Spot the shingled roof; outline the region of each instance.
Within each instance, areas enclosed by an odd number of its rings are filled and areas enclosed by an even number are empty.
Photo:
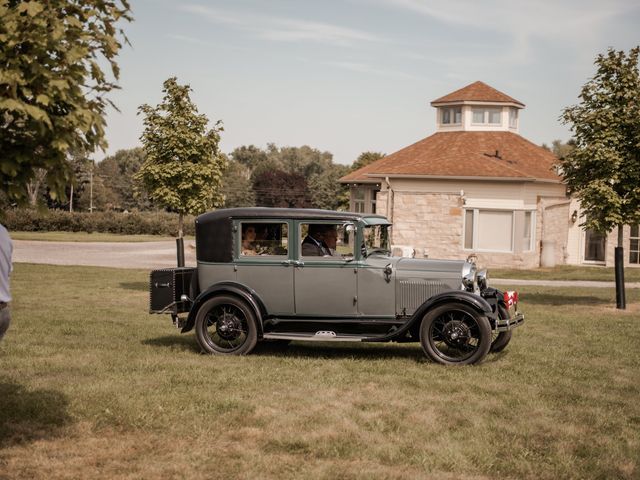
[[[444,104],[471,102],[509,103],[524,107],[525,105],[521,102],[499,91],[480,81],[477,81],[469,85],[437,99],[431,102],[431,106],[438,106]]]
[[[442,132],[436,133],[341,178],[341,183],[360,183],[379,182],[381,176],[408,176],[467,178],[491,178],[531,180],[561,182],[560,177],[555,173],[553,166],[558,160],[550,151],[536,145],[517,134],[508,132],[460,131],[458,132]]]

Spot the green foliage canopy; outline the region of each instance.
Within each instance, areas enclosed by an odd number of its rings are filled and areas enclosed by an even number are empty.
[[[164,100],[155,108],[145,104],[139,107],[139,112],[144,114],[144,130],[141,137],[146,157],[141,169],[135,176],[154,203],[180,214],[180,224],[179,237],[182,233],[182,215],[187,213],[195,215],[222,204],[223,198],[221,191],[222,176],[226,165],[226,160],[219,150],[220,133],[223,129],[219,120],[212,129],[207,131],[208,120],[206,116],[198,113],[189,96],[191,89],[188,85],[179,85],[176,78],[172,76],[163,83]]]
[[[359,169],[374,162],[383,158],[386,156],[385,154],[380,152],[375,152],[368,151],[361,153],[351,167],[351,172]]]
[[[94,185],[102,184],[109,198],[106,204],[112,208],[120,210],[144,210],[150,208],[150,203],[144,191],[135,196],[135,183],[134,176],[140,169],[145,159],[144,150],[140,147],[118,150],[115,154],[105,158],[95,165]]]
[[[96,147],[106,147],[104,111],[108,103],[107,94],[117,86],[104,72],[99,61],[106,60],[114,80],[119,78],[119,70],[115,59],[121,46],[116,25],[119,20],[131,20],[129,2],[125,0],[0,0],[0,150],[2,157],[0,168],[0,187],[11,200],[22,201],[27,198],[27,185],[34,177],[37,169],[46,169],[46,182],[52,196],[64,196],[65,187],[73,177],[73,172],[66,160],[68,150],[94,151]]]
[[[595,62],[597,73],[583,87],[580,95],[581,103],[564,109],[562,116],[564,123],[569,124],[574,136],[575,145],[559,163],[562,174],[571,192],[578,197],[586,214],[585,227],[608,233],[613,227],[628,224],[640,223],[640,77],[638,66],[639,46],[626,52],[609,49],[606,55],[599,54]]]

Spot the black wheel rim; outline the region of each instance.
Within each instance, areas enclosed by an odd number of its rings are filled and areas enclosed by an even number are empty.
[[[221,352],[232,352],[242,347],[247,340],[248,336],[248,326],[246,316],[242,310],[237,306],[229,304],[223,304],[215,307],[207,314],[204,333],[207,342],[214,349]]]
[[[470,313],[460,310],[449,310],[439,316],[432,322],[429,333],[429,340],[434,351],[437,355],[445,360],[453,362],[461,362],[469,359],[479,350],[481,341],[480,334],[480,328],[477,319]]]

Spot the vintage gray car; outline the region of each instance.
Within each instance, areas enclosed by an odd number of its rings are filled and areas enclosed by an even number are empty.
[[[391,222],[379,215],[307,209],[239,208],[207,212],[196,219],[196,267],[156,270],[151,273],[151,313],[172,313],[173,321],[184,333],[194,329],[198,343],[205,352],[216,354],[247,354],[261,341],[296,341],[419,342],[428,358],[442,364],[474,364],[483,361],[489,352],[503,350],[511,339],[512,331],[525,320],[517,310],[517,293],[499,291],[488,286],[486,271],[477,272],[475,264],[467,261],[402,258],[390,256]]]

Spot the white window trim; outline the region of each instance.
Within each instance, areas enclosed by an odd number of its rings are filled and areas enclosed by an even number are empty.
[[[440,110],[440,125],[449,126],[458,126],[462,125],[463,121],[463,112],[461,107],[442,107],[438,110]],[[450,116],[451,122],[444,122],[445,109],[450,111]],[[455,123],[455,114],[456,110],[460,110],[460,121]]]
[[[531,235],[530,244],[528,249],[523,249],[523,253],[533,252],[537,249],[535,248],[536,242],[536,210],[524,210],[525,213],[530,212],[531,214],[531,223],[530,227],[531,231]],[[515,232],[515,227],[514,230]]]
[[[503,126],[502,109],[498,107],[473,107],[471,110],[471,126]],[[499,116],[500,120],[498,123],[489,123],[490,114],[489,116],[489,110],[495,110],[499,112]],[[474,122],[474,110],[483,110],[483,118],[484,118],[483,122],[477,123],[479,122]]]
[[[469,208],[464,210],[466,211],[473,210],[472,248],[465,248],[465,236],[464,234],[466,230],[466,215],[464,215],[463,225],[462,246],[463,251],[486,253],[508,253],[512,254],[515,253],[514,244],[515,246],[515,220],[514,216],[515,210],[504,209],[476,208]],[[510,213],[512,217],[511,234],[511,250],[497,250],[477,248],[478,240],[478,233],[479,211],[505,212]]]

